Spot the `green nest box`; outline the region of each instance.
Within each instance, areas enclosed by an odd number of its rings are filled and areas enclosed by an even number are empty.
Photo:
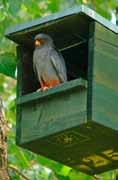
[[[11,28],[6,32],[6,36],[18,44],[17,50],[18,62],[18,82],[17,105],[17,122],[16,141],[18,145],[25,148],[71,167],[86,173],[91,174],[99,173],[116,168],[118,168],[118,28],[92,10],[84,6],[80,6],[62,12]],[[35,75],[33,71],[32,58],[34,47],[34,36],[40,32],[48,34],[52,37],[58,50],[61,52],[65,60],[67,69],[68,81],[44,92],[36,92],[38,85]]]

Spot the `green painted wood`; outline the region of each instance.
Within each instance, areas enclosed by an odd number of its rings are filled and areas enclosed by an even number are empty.
[[[114,25],[109,22],[109,21],[98,14],[94,11],[87,7],[83,5],[82,5],[80,6],[79,6],[65,10],[61,12],[53,14],[53,15],[47,17],[41,18],[31,22],[26,23],[19,25],[15,26],[17,27],[10,28],[7,30],[6,31],[5,35],[11,37],[13,33],[17,32],[19,33],[21,31],[26,31],[28,29],[32,29],[34,26],[34,28],[39,25],[43,25],[47,23],[47,26],[50,22],[55,21],[56,23],[56,20],[60,20],[67,16],[72,16],[74,14],[81,14],[85,15],[89,17],[89,19],[94,20],[98,22],[109,29],[110,29],[115,32],[118,33],[118,28]]]
[[[22,49],[19,45],[16,49],[17,55],[17,69],[19,69],[20,71],[17,72],[17,78],[18,76],[17,81],[17,97],[23,96],[22,95],[22,71],[20,69],[22,69]]]
[[[87,88],[87,81],[83,79],[77,79],[75,80],[74,80],[67,82],[64,83],[59,85],[60,86],[55,87],[43,92],[34,92],[30,94],[25,95],[17,99],[17,104],[21,104],[26,103],[37,100],[37,99],[41,100],[39,99],[45,98],[52,95],[67,92],[65,91],[70,91],[71,89],[75,89],[79,87],[82,88]]]
[[[38,139],[38,137],[31,141],[20,144],[21,146],[30,150],[38,154],[40,154],[69,166],[90,175],[96,174],[109,170],[116,168],[117,168],[118,164],[118,154],[117,139],[118,135],[114,134],[114,131],[110,129],[95,123],[89,121],[89,123],[85,123],[67,130],[54,134],[53,135]]]
[[[114,46],[117,46],[118,48],[118,34],[113,32],[113,31],[108,30],[107,28],[102,26],[101,24],[97,23],[97,25],[95,27],[95,36],[96,38],[104,41]],[[112,52],[112,47],[111,50]]]
[[[16,49],[17,55],[17,71],[18,69],[17,74],[17,97],[21,97],[22,95],[22,47],[18,46]],[[16,131],[19,135],[19,137],[16,136],[16,140],[17,142],[19,138],[20,140],[21,130],[20,126],[21,124],[21,116],[22,112],[21,111],[21,107],[16,106],[16,114],[18,114],[18,117],[16,123]]]
[[[79,17],[75,14],[76,15],[69,16],[57,21],[56,23],[55,21],[52,23],[48,23],[48,27],[46,24],[39,25],[37,28],[33,29],[34,28],[28,29],[32,32],[29,32],[28,30],[14,34],[11,35],[10,38],[19,44],[24,44],[24,45],[29,47],[34,48],[34,36],[39,33],[41,32],[49,34],[54,40],[55,44],[58,49],[63,49],[69,47],[73,45],[82,42],[80,41],[85,41],[88,36],[88,33],[89,21],[86,21],[87,16],[83,17],[86,19],[84,21],[81,13]],[[60,30],[61,28],[61,32]],[[59,37],[61,38],[58,38]]]
[[[31,101],[26,102],[28,103],[23,104],[21,103],[22,112],[21,119],[21,130],[22,132],[20,142],[22,143],[39,138],[47,136],[72,127],[86,122],[86,115],[87,95],[86,88],[81,87],[81,85],[74,88],[76,89],[71,89],[67,91],[62,93],[54,94],[45,98],[43,97],[40,99],[36,98],[33,102]]]
[[[94,73],[95,79],[98,83],[99,82],[104,85],[108,88],[112,89],[117,92],[118,92],[118,85],[117,81],[118,69],[118,47],[108,44],[103,41],[97,40],[96,38],[95,43],[95,51],[94,56],[95,60],[94,67]]]
[[[93,68],[94,52],[94,37],[93,39],[95,29],[94,24],[95,24],[93,21],[91,24],[90,22],[89,29],[89,34],[88,49],[88,84],[87,99],[87,120],[90,121],[92,116],[92,89],[93,73]]]
[[[94,82],[93,95],[93,117],[95,121],[100,123],[107,127],[109,127],[113,129],[118,130],[118,98],[118,91],[113,91],[115,90],[111,89],[104,85],[96,82],[95,84]]]
[[[114,130],[118,130],[118,123],[117,119],[118,115],[118,107],[118,82],[117,78],[118,74],[118,49],[117,45],[118,41],[114,39],[111,38],[114,36],[113,32],[107,32],[105,33],[105,29],[101,27],[101,39],[99,39],[97,35],[99,34],[99,26],[100,25],[96,24],[95,33],[95,38],[94,57],[94,65],[93,70],[94,68],[93,77],[93,90],[92,95],[93,93],[92,100],[92,120],[93,120],[100,123],[107,127],[113,128]],[[112,40],[112,44],[114,41],[114,45],[105,41],[107,33],[108,36],[109,34],[108,39],[113,39]],[[103,34],[102,32],[103,29]]]
[[[21,56],[20,61],[21,65],[19,66],[18,67],[18,73],[19,71],[18,78],[18,83],[20,87],[20,91],[19,89],[21,95],[23,96],[25,94],[32,93],[30,92],[37,91],[35,90],[39,87],[39,83],[37,88],[37,82],[34,74],[33,67],[33,60],[32,55],[33,57],[33,53],[32,49],[30,49],[26,47],[20,46],[20,52]],[[19,80],[19,79],[21,79],[20,83]]]

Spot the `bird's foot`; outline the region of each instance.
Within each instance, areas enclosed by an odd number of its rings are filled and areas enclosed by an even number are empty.
[[[42,87],[36,90],[36,92],[41,92],[49,89],[49,87],[45,86],[46,87]]]
[[[37,92],[41,92],[42,90],[42,88],[40,88],[35,91]]]
[[[42,91],[48,90],[50,88],[46,86],[45,85],[42,89]]]

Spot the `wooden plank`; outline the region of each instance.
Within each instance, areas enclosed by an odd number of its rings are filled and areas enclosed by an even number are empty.
[[[109,30],[110,29],[115,32],[118,33],[118,28],[113,24],[109,22],[111,21],[109,21],[91,9],[83,5],[81,5],[81,6],[68,9],[58,13],[56,13],[52,15],[42,18],[29,22],[23,24],[17,25],[18,26],[12,28],[12,27],[6,30],[5,34],[6,36],[10,36],[10,34],[12,34],[16,32],[23,31],[28,30],[26,29],[31,29],[33,26],[34,28],[38,25],[47,24],[45,23],[50,23],[51,21],[56,22],[57,19],[61,19],[67,16],[70,16],[74,14],[78,14],[77,15],[82,13],[90,18],[89,19],[89,20],[93,20],[98,22],[102,24],[102,26],[106,26]]]
[[[20,104],[25,103],[39,99],[43,99],[42,98],[50,96],[54,94],[61,93],[66,92],[64,91],[70,90],[74,88],[77,89],[75,88],[80,87],[81,90],[82,87],[85,88],[87,87],[87,81],[80,78],[81,79],[71,80],[73,81],[68,81],[64,83],[59,85],[59,86],[52,88],[43,92],[36,92],[29,94],[23,96],[17,99],[17,104]]]
[[[95,24],[96,23],[92,22],[89,27],[89,35],[90,37],[88,43],[88,84],[87,99],[87,120],[90,121],[92,117],[92,88],[93,72],[93,68],[94,52],[94,28]]]
[[[82,11],[82,6],[79,6],[79,7],[72,9],[73,8],[62,11],[64,12],[55,13],[52,15],[51,15],[41,18],[28,22],[21,24],[14,26],[16,27],[11,27],[7,29],[6,30],[5,35],[8,36],[10,34],[12,34],[16,32],[20,33],[18,32],[22,31],[27,31],[27,30],[31,31],[30,29],[34,28],[38,28],[35,26],[47,24],[48,25],[52,23],[53,21],[53,25],[55,23],[57,23],[57,21],[64,18],[64,17],[79,13],[80,12]]]
[[[86,115],[87,93],[86,89],[81,89],[78,87],[74,88],[76,89],[72,89],[69,91],[63,92],[63,94],[56,94],[52,96],[49,96],[45,98],[39,99],[33,102],[29,102],[25,104],[21,104],[22,108],[22,114],[21,125],[20,126],[22,130],[21,141],[22,143],[28,141],[39,138],[43,137],[56,133],[65,129],[72,128],[73,126],[77,126],[81,124],[86,122]]]
[[[95,26],[95,37],[108,43],[118,47],[118,33],[116,33],[112,31],[111,31],[100,24],[98,23],[96,23]]]
[[[23,79],[22,72],[22,55],[23,57],[22,51],[22,47],[21,46],[17,46],[16,50],[17,52],[17,97],[23,96],[22,95],[22,83]]]
[[[93,85],[92,108],[92,120],[93,120],[107,127],[114,128],[112,129],[118,130],[118,120],[117,122],[118,112],[117,108],[118,106],[118,79],[117,81],[118,73],[118,47],[112,45],[106,42],[99,39],[95,36],[94,58],[94,63],[93,70],[94,68],[93,75]]]
[[[114,89],[113,90],[118,92],[118,74],[118,48],[116,48],[116,47],[106,43],[100,40],[96,39],[95,40],[95,47],[94,52],[95,50],[94,57],[94,72],[93,77],[94,75],[94,80],[101,84],[102,84],[108,88]]]
[[[24,144],[21,144],[21,146],[30,150],[38,154],[40,154],[49,158],[57,161],[90,175],[100,173],[109,170],[116,168],[118,164],[118,157],[117,140],[116,135],[112,129],[108,128],[107,128],[96,123],[88,122],[90,123],[85,124],[65,130],[65,131],[54,134],[51,136],[47,136],[44,138],[34,140]]]
[[[84,18],[82,14],[78,15],[80,16],[74,15],[62,18],[64,19],[55,21],[51,23],[44,24],[33,27],[22,32],[15,33],[10,36],[10,38],[19,44],[22,44],[26,46],[34,48],[34,38],[36,34],[40,33],[44,33],[48,34],[53,38],[56,45],[59,49],[62,49],[67,47],[84,40],[85,41],[88,36],[88,26],[89,22],[86,22],[86,16],[84,22],[83,19]],[[61,32],[60,30],[61,28]]]
[[[95,82],[94,81],[93,88],[93,111],[92,115],[93,115],[92,119],[97,122],[104,125],[104,126],[112,128],[116,130],[118,130],[118,91],[113,91],[115,90],[108,88],[110,87],[105,86],[102,84]]]
[[[22,95],[22,83],[23,79],[22,74],[22,60],[21,62],[22,58],[22,48],[21,46],[17,46],[16,51],[17,49],[17,97],[21,97]],[[22,108],[19,106],[20,107],[16,106],[16,114],[18,115],[16,119],[16,142],[19,142],[21,137],[21,129],[20,124],[21,126],[21,114]]]

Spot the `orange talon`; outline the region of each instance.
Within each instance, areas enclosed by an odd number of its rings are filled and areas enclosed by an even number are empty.
[[[54,87],[60,84],[60,81],[58,80],[48,80],[50,81],[42,82],[41,84],[41,88],[38,89],[37,92],[44,91]]]
[[[44,91],[49,89],[49,87],[45,86],[41,89]]]

